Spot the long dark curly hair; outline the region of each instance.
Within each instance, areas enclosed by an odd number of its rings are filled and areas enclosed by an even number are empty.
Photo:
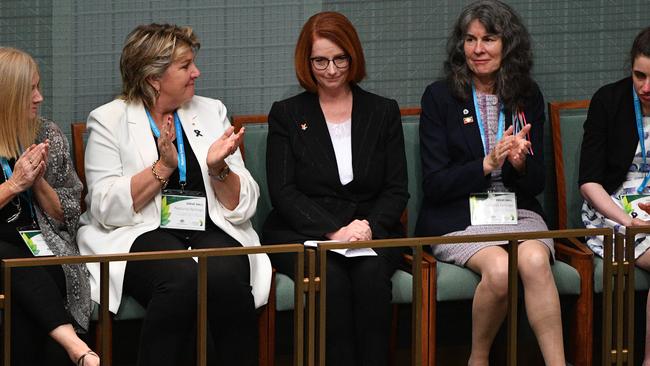
[[[460,99],[466,100],[471,97],[469,86],[472,81],[473,74],[467,64],[464,49],[464,43],[467,31],[471,22],[477,20],[484,26],[487,32],[499,36],[502,42],[502,58],[500,68],[496,73],[495,92],[506,107],[513,110],[523,107],[523,102],[532,89],[533,81],[530,74],[533,63],[530,35],[516,12],[509,5],[497,0],[479,0],[468,5],[463,9],[447,41],[447,59],[444,64],[444,71],[453,95]]]

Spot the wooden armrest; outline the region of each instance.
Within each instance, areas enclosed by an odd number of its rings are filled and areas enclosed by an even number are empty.
[[[4,309],[5,298],[3,294],[0,294],[0,308]]]
[[[424,252],[423,255],[422,259],[422,263],[423,269],[426,268],[435,268],[436,260],[431,254]],[[405,261],[408,265],[407,269],[410,274],[410,272],[412,266],[413,256],[409,254],[403,254],[403,257]]]
[[[566,238],[555,241],[555,246],[556,256],[561,260],[570,264],[575,261],[580,260],[587,260],[591,261],[593,258],[593,252],[583,243],[575,238]]]

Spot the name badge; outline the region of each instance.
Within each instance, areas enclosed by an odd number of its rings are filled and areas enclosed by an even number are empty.
[[[179,229],[188,230],[205,231],[206,209],[207,205],[206,198],[201,192],[170,190],[166,190],[162,192],[161,211],[161,220],[160,227],[167,229]]]
[[[50,249],[47,244],[42,234],[41,230],[32,226],[17,228],[20,236],[31,252],[35,256],[53,256],[54,254]]]
[[[486,225],[509,224],[517,224],[517,212],[516,197],[514,193],[510,192],[488,192],[486,193],[479,193],[471,194],[469,198],[471,221],[471,225]]]

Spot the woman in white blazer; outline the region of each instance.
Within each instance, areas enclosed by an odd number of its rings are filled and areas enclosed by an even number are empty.
[[[194,95],[194,82],[200,74],[193,57],[201,45],[190,27],[152,24],[136,27],[127,38],[120,61],[124,92],[119,98],[92,111],[87,122],[89,133],[85,156],[85,167],[88,186],[87,211],[82,217],[77,239],[82,254],[98,254],[259,245],[259,240],[249,221],[255,212],[260,189],[245,167],[238,147],[243,138],[244,131],[235,134],[226,116],[226,108],[220,101]],[[141,333],[138,365],[185,365],[193,363],[196,346],[196,300],[197,265],[192,259],[168,261],[149,261],[110,263],[109,310],[116,313],[123,293],[128,293],[148,309]],[[214,364],[253,365],[257,362],[256,308],[266,303],[270,284],[271,268],[267,255],[210,258],[208,266],[208,321],[215,352]],[[91,298],[99,301],[99,264],[88,264],[91,275]]]

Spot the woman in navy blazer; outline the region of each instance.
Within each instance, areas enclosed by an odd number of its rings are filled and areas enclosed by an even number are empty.
[[[420,140],[424,197],[416,228],[417,236],[479,234],[547,230],[540,205],[534,197],[544,189],[543,141],[544,104],[541,92],[530,76],[532,61],[529,36],[518,15],[507,5],[497,0],[482,0],[468,5],[461,13],[448,41],[448,57],[445,65],[446,79],[431,84],[423,94],[420,124]],[[467,267],[482,276],[473,300],[472,321],[472,349],[468,365],[487,365],[491,344],[506,314],[508,286],[508,255],[503,242],[484,242],[432,246],[434,255],[440,260]],[[518,247],[518,266],[525,292],[526,312],[547,365],[565,365],[559,299],[550,267],[554,252],[552,239],[522,241]],[[497,191],[516,199],[517,224],[482,221],[471,225],[470,196],[488,191]]]
[[[352,241],[401,237],[404,233],[399,220],[408,198],[405,152],[399,110],[396,102],[365,91],[356,85],[365,75],[363,52],[354,27],[341,13],[325,12],[313,15],[303,27],[296,49],[295,59],[296,71],[300,84],[308,91],[274,104],[270,112],[267,157],[267,177],[273,209],[263,227],[263,241],[270,244],[322,240]],[[327,281],[327,315],[326,356],[327,365],[387,365],[390,325],[391,277],[399,263],[401,250],[376,248],[377,256],[347,258],[338,254],[328,256]],[[293,273],[294,265],[292,256],[277,256],[271,260],[280,271],[289,274]]]

